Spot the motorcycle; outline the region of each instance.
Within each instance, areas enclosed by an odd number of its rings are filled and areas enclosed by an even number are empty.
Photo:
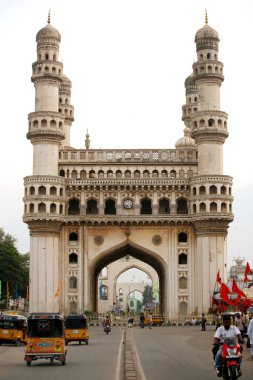
[[[105,325],[104,327],[104,331],[108,336],[109,332],[111,332],[111,328],[110,325]]]
[[[221,376],[226,380],[235,380],[239,377],[241,376],[241,372],[240,365],[242,356],[241,353],[242,349],[240,345],[240,344],[237,343],[236,338],[226,337],[222,345],[221,360]]]

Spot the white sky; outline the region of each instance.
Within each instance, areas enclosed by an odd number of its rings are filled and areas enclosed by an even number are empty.
[[[9,0],[0,0],[1,92],[1,129],[0,152],[2,184],[0,188],[0,228],[17,238],[17,247],[21,253],[29,252],[29,234],[27,226],[22,222],[23,206],[23,177],[32,174],[32,146],[26,138],[28,127],[27,114],[34,111],[34,87],[30,80],[32,72],[31,64],[36,60],[36,33],[47,24],[47,12],[51,8],[51,23],[61,34],[60,56],[64,65],[64,73],[72,80],[72,103],[75,108],[75,121],[72,126],[71,143],[75,148],[84,147],[85,132],[89,130],[92,148],[173,148],[177,139],[182,137],[184,125],[181,119],[181,108],[185,101],[184,79],[192,72],[192,64],[196,57],[194,35],[204,24],[204,12],[207,7],[209,24],[217,30],[221,39],[219,58],[224,64],[225,81],[221,88],[221,109],[229,114],[228,126],[230,135],[224,146],[224,174],[233,176],[234,212],[235,218],[229,229],[228,242],[228,264],[236,256],[245,257],[253,267],[253,232],[251,220],[253,213],[252,195],[253,191],[252,159],[250,155],[253,139],[252,109],[253,67],[253,50],[252,46],[253,26],[253,0],[178,0],[174,2],[167,0]]]

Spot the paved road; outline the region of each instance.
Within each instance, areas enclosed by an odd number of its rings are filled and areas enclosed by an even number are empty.
[[[212,326],[207,326],[207,332],[201,332],[199,327],[195,326],[180,326],[176,327],[154,327],[150,330],[147,328],[143,329],[137,328],[132,328],[132,337],[135,344],[137,353],[144,373],[143,380],[202,380],[200,379],[209,380],[218,379],[214,370],[211,350],[213,341],[214,329]],[[244,345],[243,373],[242,380],[251,380],[253,372],[253,362],[249,357],[249,352]]]
[[[150,330],[148,328],[142,329],[138,327],[128,328],[126,333],[130,336],[141,364],[144,376],[141,380],[212,380],[217,379],[213,366],[211,351],[213,336],[213,327],[208,327],[208,331],[203,332],[197,327],[155,327]],[[88,346],[71,343],[68,348],[66,367],[57,362],[51,363],[45,360],[33,362],[31,367],[27,367],[24,358],[24,347],[18,347],[4,345],[0,346],[0,380],[43,380],[47,379],[62,380],[123,380],[116,376],[119,372],[119,353],[124,345],[121,340],[125,328],[119,327],[112,327],[112,333],[106,336],[101,327],[90,327],[90,341]],[[252,380],[253,362],[249,360],[249,351],[245,349],[244,354],[243,373],[242,380]]]
[[[24,360],[24,347],[19,347],[3,345],[0,346],[0,380],[43,380],[47,379],[52,380],[114,380],[117,369],[118,354],[122,335],[122,328],[116,327],[112,329],[112,333],[107,336],[102,330],[102,327],[90,327],[90,338],[89,345],[80,345],[73,342],[67,346],[67,354],[66,365],[63,366],[58,362],[51,363],[47,360],[43,360],[33,361],[31,367],[27,366]]]

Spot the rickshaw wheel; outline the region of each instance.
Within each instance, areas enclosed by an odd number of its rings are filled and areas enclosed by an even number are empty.
[[[68,345],[68,341],[66,341],[65,344]]]
[[[52,363],[54,359],[52,358],[50,358],[50,362]]]
[[[62,366],[66,365],[65,364],[65,360],[62,361]]]
[[[79,345],[81,345],[81,340],[79,340]]]
[[[27,362],[27,366],[31,366],[31,362]]]
[[[86,345],[88,345],[88,341],[86,341]]]

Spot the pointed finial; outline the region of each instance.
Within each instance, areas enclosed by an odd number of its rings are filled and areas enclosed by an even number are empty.
[[[51,8],[48,13],[48,17],[47,22],[49,25],[51,21],[50,18]]]
[[[208,18],[207,9],[205,9],[205,23],[207,26],[208,22]]]

